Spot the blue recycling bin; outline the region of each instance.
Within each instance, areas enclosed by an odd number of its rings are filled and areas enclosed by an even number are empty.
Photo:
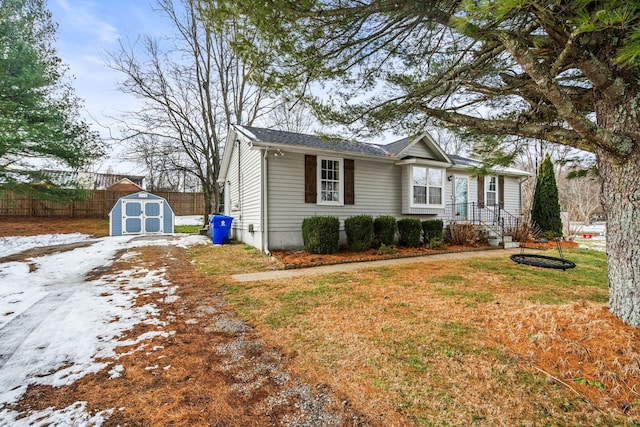
[[[233,219],[233,217],[222,215],[212,215],[210,219],[210,223],[211,237],[214,244],[223,244],[228,240]]]

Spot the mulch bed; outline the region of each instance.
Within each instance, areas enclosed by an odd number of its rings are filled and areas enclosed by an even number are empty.
[[[290,269],[303,268],[344,263],[362,262],[391,259],[426,256],[431,255],[462,252],[483,251],[499,249],[486,244],[466,245],[450,245],[445,249],[431,249],[424,247],[411,248],[397,247],[390,253],[386,253],[373,249],[362,252],[353,252],[343,245],[337,253],[331,254],[312,254],[302,250],[297,251],[287,250],[273,250],[272,254],[283,269]],[[541,250],[558,248],[556,242],[540,242],[530,241],[520,245],[526,249],[536,249]],[[561,248],[565,249],[579,247],[575,241],[560,241]]]
[[[344,263],[362,262],[391,259],[426,256],[431,255],[462,252],[494,250],[499,248],[490,247],[487,243],[473,246],[451,245],[444,249],[430,249],[425,247],[409,248],[397,247],[390,253],[383,253],[375,249],[371,249],[363,252],[355,252],[351,251],[346,247],[341,247],[337,253],[331,254],[312,254],[302,250],[298,251],[284,250],[273,250],[271,255],[276,258],[283,269],[290,269],[303,268]]]

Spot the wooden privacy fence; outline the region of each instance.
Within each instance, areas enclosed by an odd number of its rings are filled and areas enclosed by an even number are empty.
[[[107,218],[110,211],[119,198],[132,193],[119,191],[93,190],[86,200],[64,203],[60,203],[32,198],[7,191],[0,192],[0,216],[58,217],[79,218]],[[203,193],[154,192],[153,194],[166,199],[176,215],[199,215],[205,213]]]

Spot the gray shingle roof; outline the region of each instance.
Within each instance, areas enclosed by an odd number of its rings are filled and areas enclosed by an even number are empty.
[[[449,154],[449,156],[452,161],[456,166],[470,167],[479,167],[482,165],[482,161],[461,156],[457,155],[453,155]],[[520,170],[515,168],[507,167],[503,167],[498,166],[491,168],[495,171],[513,175],[525,176],[529,176],[533,174],[526,171]]]
[[[381,146],[357,141],[351,141],[336,139],[327,139],[314,135],[303,134],[283,131],[247,126],[236,126],[237,129],[254,142],[258,142],[308,147],[339,152],[345,152],[362,154],[376,156],[388,156],[388,153]]]
[[[481,165],[481,162],[478,160],[472,159],[457,155],[449,154],[448,155],[454,164],[460,166],[471,166],[476,167]]]
[[[318,136],[256,127],[235,125],[236,129],[254,142],[263,143],[307,147],[316,149],[360,154],[379,157],[394,158],[412,142],[416,137],[408,137],[386,145],[371,144],[363,142],[338,139],[329,139]],[[447,154],[455,166],[466,167],[477,167],[481,165],[481,161],[453,154]],[[508,173],[519,175],[530,175],[526,172],[511,168],[495,168],[499,170]]]
[[[377,145],[382,149],[393,155],[397,155],[409,145],[416,137],[408,137],[385,145]]]

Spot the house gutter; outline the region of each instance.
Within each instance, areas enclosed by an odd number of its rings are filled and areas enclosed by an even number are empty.
[[[262,189],[261,194],[261,205],[263,211],[261,217],[262,244],[263,252],[270,256],[268,230],[268,185],[267,181],[268,177],[268,170],[267,172],[269,147],[265,147],[263,157],[262,155],[261,176]]]

